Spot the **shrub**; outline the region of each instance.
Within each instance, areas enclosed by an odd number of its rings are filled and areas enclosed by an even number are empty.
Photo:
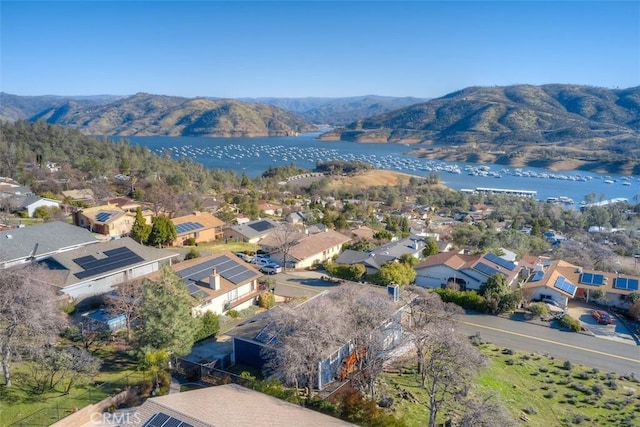
[[[197,258],[201,256],[199,252],[199,251],[194,248],[191,248],[187,254],[185,254],[184,260],[187,260]]]
[[[537,414],[538,413],[537,409],[533,406],[530,405],[523,409],[523,410],[526,414],[533,415]]]
[[[566,370],[570,370],[574,367],[573,366],[571,361],[565,361],[563,364],[563,368]]]
[[[237,310],[233,309],[229,309],[227,313],[228,316],[234,319],[236,319],[240,317],[240,313]]]
[[[219,333],[220,329],[220,321],[219,316],[211,312],[207,311],[200,317],[196,320],[199,322],[199,327],[194,338],[196,342],[206,338],[211,336],[215,336]]]
[[[568,328],[576,332],[581,330],[582,328],[580,321],[567,314],[565,314],[560,321],[560,325],[564,327]]]
[[[458,291],[451,289],[436,289],[435,291],[441,298],[443,302],[451,302],[463,308],[485,313],[489,311],[489,307],[484,297],[478,294],[474,291]]]
[[[274,307],[276,303],[275,299],[275,295],[271,292],[267,292],[262,294],[258,297],[258,303],[259,307],[263,308],[270,309]]]
[[[536,315],[541,316],[547,316],[549,313],[549,308],[547,304],[540,302],[536,303],[534,303],[529,305],[527,308],[530,312]]]
[[[189,237],[189,238],[185,240],[184,245],[189,246],[196,246],[196,239],[193,237]]]
[[[66,302],[62,304],[61,309],[63,313],[70,315],[74,313],[76,308],[74,304],[71,302]]]

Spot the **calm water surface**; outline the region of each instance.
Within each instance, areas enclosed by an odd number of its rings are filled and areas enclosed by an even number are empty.
[[[554,172],[537,168],[506,168],[500,165],[477,165],[425,160],[403,154],[411,148],[401,144],[366,144],[343,141],[320,141],[316,139],[318,132],[294,137],[220,138],[194,137],[128,137],[131,143],[149,147],[153,151],[159,154],[169,151],[173,158],[190,158],[210,168],[233,169],[239,174],[245,173],[251,177],[258,176],[270,166],[294,164],[305,169],[313,169],[318,161],[336,159],[365,161],[381,169],[394,170],[420,176],[437,173],[444,184],[456,190],[483,187],[537,191],[537,199],[544,200],[550,197],[568,197],[578,203],[592,192],[599,199],[626,198],[633,203],[635,196],[640,195],[640,179],[636,177],[625,177],[618,175],[604,175],[580,171]]]

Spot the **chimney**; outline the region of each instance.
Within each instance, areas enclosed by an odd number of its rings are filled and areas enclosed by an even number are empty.
[[[209,279],[209,285],[211,289],[216,290],[220,290],[220,276],[218,273],[216,268],[212,268],[212,273]]]

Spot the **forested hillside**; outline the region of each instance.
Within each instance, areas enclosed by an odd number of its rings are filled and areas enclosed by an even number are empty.
[[[269,105],[253,104],[232,100],[214,100],[203,98],[187,98],[140,93],[133,96],[118,100],[105,105],[87,107],[79,102],[73,101],[46,109],[31,117],[31,121],[44,120],[48,123],[77,128],[88,135],[163,136],[251,137],[264,136],[292,136],[298,133],[316,130],[315,126],[292,114],[283,110]]]
[[[161,180],[165,182],[188,186],[190,182],[195,183],[203,188],[211,188],[214,182],[224,182],[229,179],[235,179],[235,172],[231,171],[210,170],[189,159],[179,161],[158,156],[145,147],[130,144],[125,140],[114,141],[87,136],[75,129],[47,124],[41,121],[33,123],[22,121],[11,123],[0,123],[0,176],[7,176],[27,182],[29,173],[26,169],[26,164],[57,162],[63,169],[60,175],[68,179],[89,181],[98,180],[104,177],[110,178],[119,173],[133,176],[138,179]],[[29,178],[36,179],[36,175]]]

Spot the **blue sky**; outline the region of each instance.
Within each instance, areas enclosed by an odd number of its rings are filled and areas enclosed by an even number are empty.
[[[172,2],[164,1],[100,1],[43,2],[0,0],[0,90],[17,95],[89,95],[102,94],[129,95],[139,92],[190,97],[203,96],[230,97],[334,97],[373,94],[392,96],[438,97],[469,86],[564,83],[623,88],[640,85],[640,2],[634,1],[530,1],[414,1],[410,2],[346,1],[225,2],[221,1]]]

